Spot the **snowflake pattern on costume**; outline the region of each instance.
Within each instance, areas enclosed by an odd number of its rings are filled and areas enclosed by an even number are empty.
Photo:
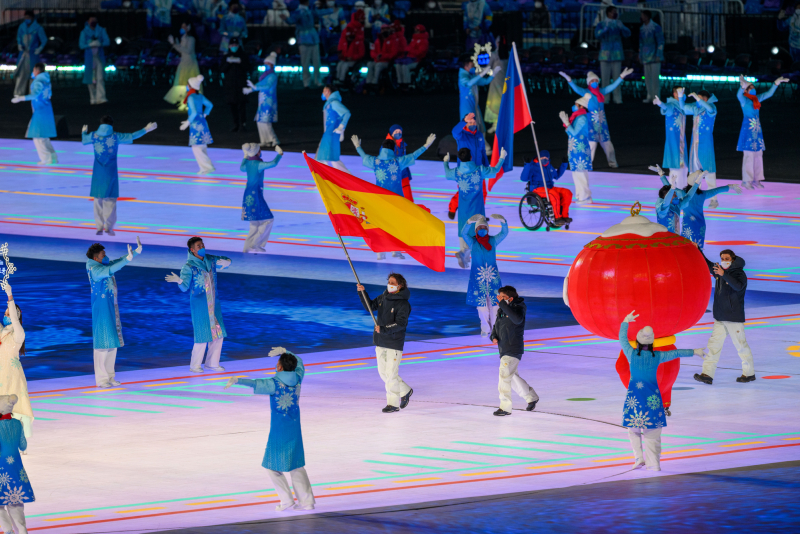
[[[14,463],[14,458],[10,456],[9,455],[6,459],[6,463],[10,465]]]
[[[3,472],[4,473],[0,473],[0,487],[7,485],[8,485],[11,480],[11,479],[8,474]]]
[[[21,362],[19,358],[17,357],[16,357],[11,359],[11,365],[12,369],[18,370],[22,368]]]
[[[494,296],[499,288],[499,280],[497,268],[494,266],[488,265],[478,267],[477,274],[478,289],[477,294],[479,306],[486,306],[488,302],[492,302]]]
[[[636,383],[636,388],[638,389],[642,389],[644,386],[643,382],[640,381]]]
[[[9,487],[1,497],[0,495],[0,502],[5,505],[19,505],[24,503],[25,493],[21,486],[15,487]]]
[[[277,84],[277,75],[273,72],[266,76],[256,84],[255,88],[258,92],[258,106],[257,113],[255,118],[256,122],[271,123],[278,121],[277,96],[276,92]]]
[[[20,471],[20,480],[27,483],[29,480],[28,476],[24,468],[23,467]],[[3,484],[1,483],[0,483],[1,486]]]
[[[634,409],[630,415],[624,420],[628,423],[630,427],[637,428],[647,428],[652,423],[649,418],[649,412],[641,412]]]
[[[649,409],[651,410],[655,410],[662,405],[661,400],[656,394],[649,396],[647,399],[647,404]]]
[[[575,159],[575,165],[573,169],[575,171],[581,172],[585,172],[588,170],[589,164],[584,158],[580,157]]]
[[[633,410],[638,408],[638,402],[636,398],[631,396],[626,397],[625,405],[625,409],[628,410]]]
[[[292,392],[287,391],[278,397],[277,401],[278,407],[282,410],[287,410],[294,405],[294,396]]]

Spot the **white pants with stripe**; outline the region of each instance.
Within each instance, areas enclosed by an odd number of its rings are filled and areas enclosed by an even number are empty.
[[[715,320],[712,334],[708,341],[707,347],[709,353],[703,364],[702,373],[707,375],[713,378],[718,364],[725,339],[729,335],[735,347],[742,362],[742,374],[745,376],[752,376],[755,374],[753,356],[750,348],[745,336],[744,323],[738,323]]]
[[[39,164],[43,165],[52,164],[57,164],[58,162],[56,152],[49,138],[33,138],[33,142],[38,154],[40,160]]]
[[[648,470],[660,471],[661,439],[661,428],[653,429],[628,428],[628,432],[630,441],[635,458],[635,464],[646,464]]]
[[[115,372],[115,364],[117,352],[118,349],[115,348],[111,349],[94,349],[94,365],[96,385],[99,386],[103,386],[108,384],[114,380]]]
[[[4,506],[0,505],[0,526],[6,534],[16,533],[17,534],[27,534],[26,522],[23,503],[16,505],[8,505]]]
[[[531,386],[523,379],[519,376],[518,369],[520,359],[509,356],[502,356],[500,360],[498,388],[500,401],[500,409],[507,412],[511,412],[512,406],[511,389],[528,403],[540,400],[539,396]]]
[[[203,144],[204,145],[194,145],[191,147],[195,158],[200,169],[199,174],[206,174],[215,171],[215,168],[207,152],[207,145]]]
[[[589,184],[589,176],[587,171],[572,171],[572,176],[575,189],[575,197],[576,201],[581,201],[591,199],[592,193]]]
[[[402,360],[402,351],[395,350],[376,346],[376,357],[379,375],[384,382],[386,391],[387,405],[398,407],[400,406],[400,398],[408,394],[411,389],[403,380],[399,375],[399,365]]]
[[[272,145],[277,145],[280,143],[274,131],[272,123],[266,122],[256,122],[258,132],[261,146]]]
[[[264,248],[264,247],[268,241],[275,218],[271,219],[256,221],[250,221],[250,228],[249,233],[244,243],[243,252],[258,248]]]
[[[203,361],[207,346],[208,352],[205,363],[206,367],[219,367],[219,362],[221,354],[221,350],[223,342],[223,338],[219,338],[209,343],[196,343],[194,344],[191,357],[190,368],[195,370],[202,369]]]
[[[315,504],[315,500],[310,482],[304,467],[301,467],[288,472],[292,482],[292,486],[297,497],[299,507],[306,509],[313,509]],[[280,498],[280,509],[286,509],[294,503],[294,499],[286,478],[284,473],[267,469],[267,472]]]
[[[764,181],[763,158],[763,151],[743,151],[742,178],[743,183],[759,182]]]
[[[112,230],[116,222],[117,218],[116,208],[117,208],[117,198],[94,198],[94,216],[98,231],[103,230]]]
[[[606,155],[608,163],[610,167],[615,168],[618,166],[616,159],[615,153],[615,149],[611,140],[600,143]],[[594,161],[598,142],[590,141],[590,145],[592,162]]]
[[[497,314],[499,308],[498,305],[491,305],[490,307],[484,306],[478,306],[477,309],[481,326],[481,333],[486,335],[490,334],[496,320]]]

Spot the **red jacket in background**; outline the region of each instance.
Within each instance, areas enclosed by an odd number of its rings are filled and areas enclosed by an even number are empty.
[[[357,19],[355,14],[364,12],[358,11],[353,14],[350,23],[346,26],[340,37],[338,46],[339,58],[345,61],[359,61],[364,57],[365,53],[364,28],[362,24]],[[349,41],[348,37],[353,37]]]
[[[407,56],[418,62],[425,58],[427,54],[429,46],[429,35],[427,31],[420,33],[414,33],[411,42],[407,48]]]

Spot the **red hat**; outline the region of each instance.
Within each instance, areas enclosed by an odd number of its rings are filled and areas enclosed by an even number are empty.
[[[425,32],[426,30],[425,26],[422,24],[417,24],[414,28],[415,31],[420,32]]]

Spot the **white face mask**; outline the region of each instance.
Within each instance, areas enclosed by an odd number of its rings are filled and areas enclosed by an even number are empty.
[[[398,291],[400,286],[389,284],[387,286],[388,293],[394,293]]]
[[[728,261],[721,261],[720,264],[721,265],[723,269],[727,269],[731,266],[732,262]]]

